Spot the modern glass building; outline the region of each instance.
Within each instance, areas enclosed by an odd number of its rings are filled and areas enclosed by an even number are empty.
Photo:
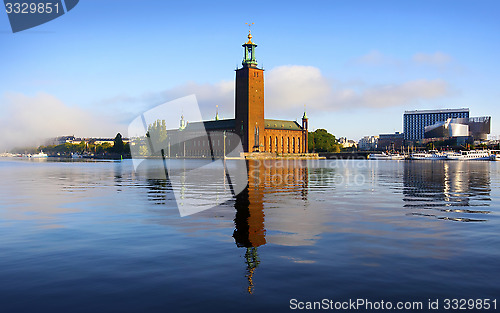
[[[433,125],[439,122],[444,122],[450,118],[469,118],[469,108],[463,108],[461,109],[453,109],[431,110],[427,110],[405,111],[403,118],[404,140],[416,141],[424,138],[425,128],[427,126]]]
[[[424,137],[427,139],[461,137],[469,137],[474,141],[482,141],[487,140],[488,134],[490,134],[491,128],[491,116],[484,116],[482,117],[463,118],[449,119],[444,122],[439,122],[433,125],[425,127],[425,132]]]

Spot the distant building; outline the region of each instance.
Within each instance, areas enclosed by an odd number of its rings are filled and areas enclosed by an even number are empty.
[[[402,148],[404,144],[404,134],[399,132],[397,132],[393,134],[380,134],[378,139],[377,148],[379,150],[397,150]]]
[[[357,147],[357,143],[353,140],[349,140],[345,137],[340,137],[338,140],[339,144],[342,145],[343,148],[355,148]]]
[[[427,139],[443,138],[444,139],[462,137],[469,137],[471,141],[486,141],[491,128],[491,117],[486,116],[484,117],[462,118],[456,118],[452,119],[450,118],[443,122],[439,122],[429,126],[425,127],[424,137]]]
[[[87,144],[93,144],[98,145],[102,144],[107,143],[111,144],[113,147],[114,143],[114,138],[77,138],[74,136],[61,136],[52,139],[47,142],[47,145],[59,145],[68,143],[71,144],[79,144],[83,142]],[[123,142],[125,143],[129,143],[131,139],[127,138],[122,138]]]
[[[77,138],[74,137],[76,136],[62,136],[51,139],[46,143],[49,145],[59,145],[67,143],[71,143],[72,145],[76,140],[77,142]],[[77,143],[79,143],[82,141],[80,140],[81,141]]]
[[[359,140],[358,145],[358,149],[361,150],[368,150],[372,151],[377,149],[379,136],[366,136]]]
[[[408,141],[416,141],[424,139],[425,127],[433,125],[439,122],[444,122],[451,118],[469,118],[469,108],[462,108],[460,109],[427,110],[405,111],[403,118],[404,139]]]

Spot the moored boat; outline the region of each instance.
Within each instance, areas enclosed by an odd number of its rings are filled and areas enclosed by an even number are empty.
[[[388,153],[383,152],[383,153],[368,154],[368,159],[379,160],[402,160],[406,157],[403,155],[402,155],[395,153]]]
[[[500,161],[500,150],[490,150],[490,160],[495,161]]]
[[[450,153],[447,154],[447,159],[452,160],[490,160],[492,159],[492,155],[490,151],[488,150],[472,150],[468,151],[462,151],[458,152]]]
[[[447,154],[443,153],[444,152],[439,152],[436,150],[432,150],[428,152],[420,152],[412,153],[409,158],[412,160],[443,160],[447,158]]]
[[[42,151],[40,153],[32,155],[30,154],[26,156],[29,158],[46,158],[49,156]]]

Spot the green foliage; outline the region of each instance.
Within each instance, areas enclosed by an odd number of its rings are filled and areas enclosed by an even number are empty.
[[[158,120],[148,126],[148,134],[151,139],[160,143],[166,140],[167,138],[167,131],[166,124],[165,120]]]
[[[148,126],[148,131],[146,136],[149,137],[148,141],[148,145],[150,144],[154,147],[163,147],[165,144],[166,139],[167,141],[167,131],[166,124],[165,120],[158,120]],[[159,152],[155,153],[159,155]]]
[[[114,145],[109,143],[97,144],[90,142],[83,141],[77,144],[67,143],[56,145],[39,146],[38,148],[16,148],[13,153],[26,153],[35,154],[41,151],[45,152],[50,156],[69,157],[73,154],[96,156],[102,157],[107,155],[109,157],[116,157],[116,154],[120,154],[124,157],[130,156],[130,146],[128,143],[124,143],[121,134],[118,133],[114,141]]]
[[[125,150],[125,145],[123,141],[122,136],[119,132],[114,139],[113,152],[119,154],[123,154]]]
[[[96,154],[104,154],[111,150],[113,146],[110,143],[106,142],[102,144],[96,146]]]
[[[336,139],[335,136],[329,133],[324,129],[317,129],[316,131],[308,133],[308,144],[310,152],[340,152],[341,146]]]

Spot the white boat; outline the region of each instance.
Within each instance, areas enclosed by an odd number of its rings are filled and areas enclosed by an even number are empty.
[[[32,155],[30,154],[26,156],[29,158],[47,158],[48,156],[47,154],[43,153],[43,151],[40,152],[40,153]]]
[[[405,157],[406,156],[395,153],[387,153],[383,152],[383,153],[370,154],[368,155],[368,159],[379,160],[403,160]]]
[[[500,161],[500,150],[490,150],[490,160],[495,161]]]
[[[472,150],[468,151],[462,151],[458,152],[450,153],[447,154],[447,159],[452,160],[491,160],[491,152],[488,150]]]
[[[421,152],[413,153],[410,155],[410,159],[413,160],[443,160],[447,158],[447,154],[442,152],[439,152],[435,150],[432,150],[428,152]]]
[[[82,158],[82,155],[77,153],[72,153],[71,156],[73,159],[80,158]]]

